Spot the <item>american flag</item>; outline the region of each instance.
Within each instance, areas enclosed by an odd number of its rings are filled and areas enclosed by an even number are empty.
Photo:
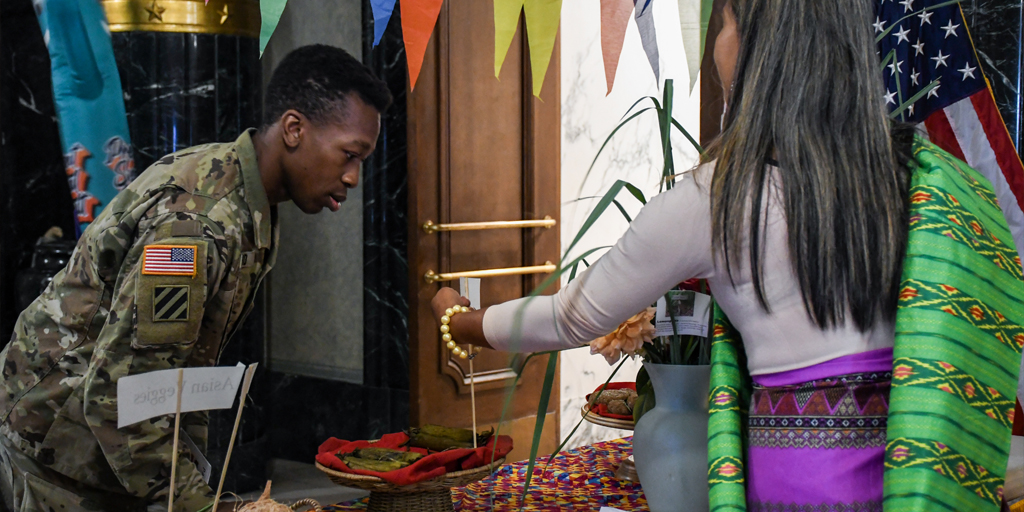
[[[881,56],[884,62],[885,100],[891,112],[905,106],[897,117],[908,122],[921,123],[933,143],[968,163],[991,181],[1018,250],[1024,249],[1024,168],[999,112],[986,79],[981,70],[959,2],[947,0],[881,0],[876,5],[876,17],[873,24]],[[913,103],[904,105],[922,92],[927,90]]]
[[[195,258],[196,246],[180,246],[153,245],[145,247],[143,261],[143,275],[184,275],[191,276],[195,274],[196,267]]]
[[[982,71],[959,3],[951,0],[881,0],[876,6],[874,30],[884,65],[885,101],[891,112],[901,109],[898,117],[905,121],[921,124],[932,142],[965,162],[988,178],[995,191],[1019,253],[1024,247],[1024,168],[996,105],[986,78]],[[1022,362],[1017,407],[1024,392],[1024,362]]]

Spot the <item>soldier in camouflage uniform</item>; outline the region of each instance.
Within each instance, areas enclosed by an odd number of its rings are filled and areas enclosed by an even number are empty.
[[[0,397],[0,486],[6,506],[16,511],[127,511],[166,508],[174,417],[160,417],[117,429],[117,379],[163,369],[215,365],[224,345],[252,307],[252,295],[274,263],[278,240],[275,204],[292,199],[306,214],[338,209],[348,189],[357,185],[360,164],[374,149],[379,130],[379,116],[392,101],[385,85],[343,50],[319,45],[297,49],[283,60],[267,88],[265,126],[244,133],[234,142],[193,147],[160,159],[114,199],[83,234],[68,265],[20,316],[11,341],[1,354],[3,381]],[[211,503],[213,492],[189,458],[180,456],[175,485],[175,510],[196,511]],[[205,412],[183,415],[184,430],[205,450],[207,421]]]

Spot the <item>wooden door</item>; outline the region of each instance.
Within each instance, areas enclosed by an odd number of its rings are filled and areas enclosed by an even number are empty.
[[[429,271],[444,272],[530,266],[559,261],[559,228],[512,229],[426,233],[421,227],[424,222],[452,223],[560,218],[560,133],[559,48],[556,44],[540,101],[532,96],[528,51],[523,34],[523,21],[512,43],[499,80],[494,77],[494,33],[493,2],[477,0],[449,0],[444,3],[428,48],[416,88],[408,97],[409,214],[410,320],[410,422],[413,426],[429,423],[470,427],[469,362],[452,356],[442,343],[428,304],[441,285],[457,287],[457,282],[428,284],[423,277]],[[485,350],[473,360],[478,424],[482,429],[499,421],[506,387],[513,377],[509,354]],[[517,447],[509,461],[528,456],[547,356],[533,359],[518,384],[514,402],[502,431],[512,434]],[[481,282],[481,303],[485,306],[528,295],[547,275],[488,277]],[[557,377],[546,416],[542,449],[549,452],[557,445],[559,398]]]

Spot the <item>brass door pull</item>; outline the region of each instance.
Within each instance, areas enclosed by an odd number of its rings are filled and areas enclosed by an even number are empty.
[[[435,224],[432,220],[428,220],[422,225],[422,229],[428,234],[432,234],[439,231],[461,231],[495,229],[530,228],[550,228],[556,225],[557,221],[546,215],[543,219],[537,220],[499,221],[457,223],[445,224]]]
[[[558,269],[552,262],[548,261],[542,265],[519,267],[477,270],[436,274],[433,270],[428,270],[424,277],[425,281],[430,284],[442,281],[450,281],[465,277],[477,278],[545,273],[551,273]]]

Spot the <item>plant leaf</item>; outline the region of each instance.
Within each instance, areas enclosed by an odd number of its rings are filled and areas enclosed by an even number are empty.
[[[574,427],[570,432],[561,442],[549,458],[547,463],[544,469],[545,471],[552,461],[574,435],[585,420],[582,415]],[[598,397],[604,390],[624,364],[629,357],[623,357],[617,366],[609,376],[602,386],[593,394],[588,402],[588,406],[592,407]]]
[[[910,98],[891,112],[889,116],[894,117],[902,113],[907,108],[940,84],[937,78],[931,82]]]
[[[906,15],[895,21],[889,28],[882,30],[880,34],[876,38],[876,43],[881,41],[885,37],[890,34],[894,27],[898,26],[903,21],[913,16],[916,16],[924,12],[937,9],[951,5],[961,3],[961,0],[950,0],[937,4],[928,6],[918,11]]]
[[[703,154],[704,152],[703,148],[679,122],[673,118],[672,123],[687,139],[691,144],[698,152],[699,154]]]
[[[551,393],[555,371],[557,370],[557,362],[558,358],[556,353],[550,353],[544,381],[542,387],[541,395],[539,399],[537,417],[533,437],[529,462],[526,471],[526,478],[524,484],[523,491],[520,500],[521,504],[525,504],[525,497],[529,489],[532,478],[532,473],[535,466],[537,451],[538,451]]]

